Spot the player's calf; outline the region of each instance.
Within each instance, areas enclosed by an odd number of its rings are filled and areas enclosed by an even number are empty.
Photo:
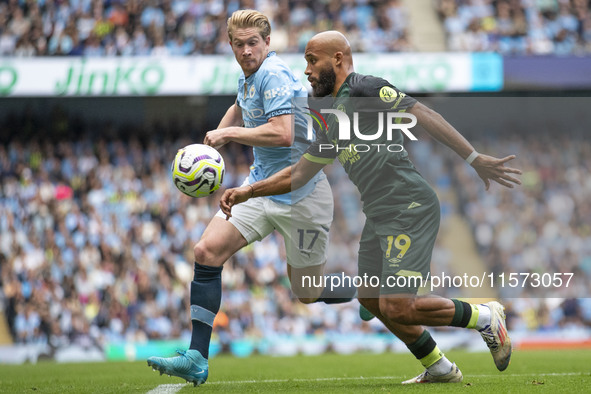
[[[402,297],[381,297],[379,300],[379,310],[381,315],[392,322],[405,325],[413,325],[420,324],[429,325],[428,322],[417,321],[416,312],[415,299],[411,297],[400,296]]]

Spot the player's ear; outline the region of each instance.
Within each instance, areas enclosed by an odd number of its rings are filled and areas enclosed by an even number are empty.
[[[269,35],[265,38],[265,42],[266,46],[269,46],[270,44],[270,35]]]
[[[335,66],[338,66],[342,64],[343,60],[343,53],[341,52],[336,52],[334,55],[334,60]]]

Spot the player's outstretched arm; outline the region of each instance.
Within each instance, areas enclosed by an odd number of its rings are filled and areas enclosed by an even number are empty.
[[[286,168],[266,179],[256,182],[253,184],[225,190],[220,200],[220,208],[227,218],[231,217],[231,208],[235,205],[246,201],[251,198],[264,196],[284,194],[302,187],[322,169],[325,165],[310,161],[303,157],[294,165]]]
[[[438,113],[420,103],[416,103],[409,112],[417,117],[417,122],[433,137],[453,150],[464,159],[467,159],[483,181],[487,190],[489,189],[491,180],[505,186],[511,188],[516,184],[520,185],[521,181],[510,174],[521,174],[521,170],[509,167],[505,167],[505,163],[515,158],[515,154],[500,159],[495,157],[490,156],[477,153],[472,145],[448,122]]]
[[[293,114],[286,114],[270,118],[265,124],[254,128],[238,127],[234,126],[232,127],[220,128],[207,132],[204,141],[205,144],[215,147],[219,147],[231,141],[251,146],[270,147],[287,147],[292,145],[292,126]]]

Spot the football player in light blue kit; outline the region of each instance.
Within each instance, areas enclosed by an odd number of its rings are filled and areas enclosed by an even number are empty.
[[[220,210],[209,224],[198,243],[194,246],[195,264],[194,279],[191,284],[191,303],[192,337],[190,349],[172,358],[150,357],[147,364],[160,372],[180,377],[197,385],[205,382],[208,375],[208,351],[214,318],[220,307],[221,295],[221,274],[223,263],[244,246],[262,239],[275,230],[283,234],[287,253],[288,273],[293,291],[303,303],[322,301],[328,304],[351,301],[356,289],[350,287],[330,288],[304,288],[301,276],[322,276],[325,263],[329,229],[332,222],[333,207],[332,192],[324,174],[320,172],[301,189],[284,195],[251,199],[246,203],[236,206],[229,220]],[[217,148],[231,141],[253,146],[254,162],[244,186],[267,178],[298,160],[310,143],[306,140],[307,124],[300,111],[293,111],[292,100],[297,97],[307,97],[307,92],[285,63],[275,53],[269,51],[271,26],[267,17],[254,10],[235,11],[228,21],[228,33],[233,52],[243,72],[239,80],[237,100],[227,111],[217,129],[207,132],[204,143]]]

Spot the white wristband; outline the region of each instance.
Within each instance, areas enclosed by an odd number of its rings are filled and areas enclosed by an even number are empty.
[[[479,154],[478,152],[474,150],[465,160],[467,163],[471,165],[474,160],[479,156]]]

